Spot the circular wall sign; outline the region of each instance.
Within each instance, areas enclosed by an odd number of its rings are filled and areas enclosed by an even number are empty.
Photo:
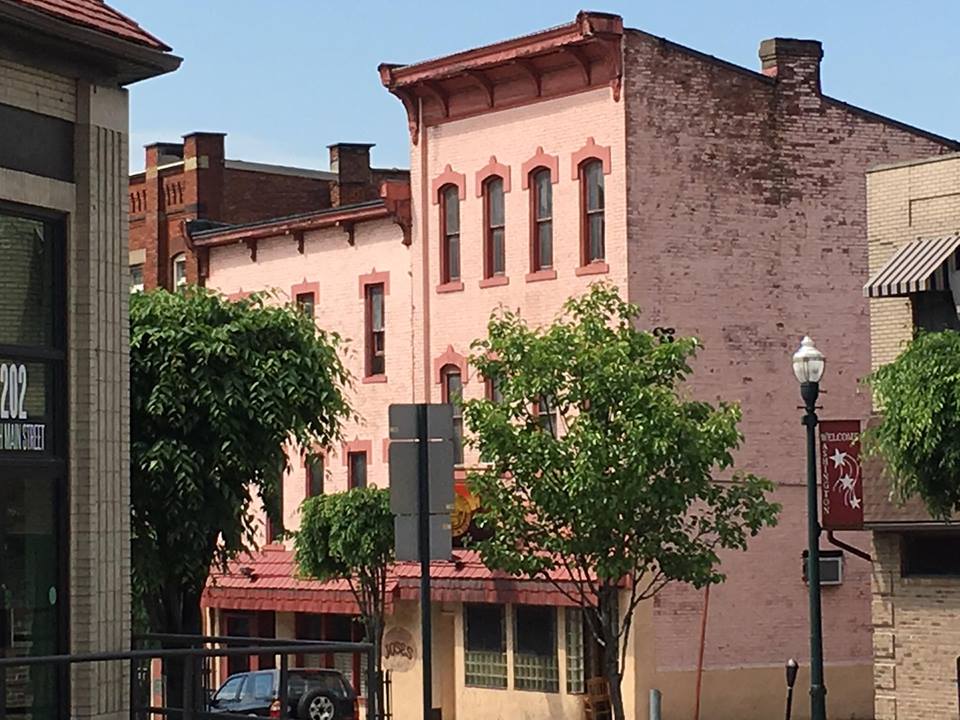
[[[384,668],[396,672],[406,672],[412,669],[417,658],[417,649],[413,637],[409,631],[401,627],[395,627],[385,632],[383,644],[383,660]]]

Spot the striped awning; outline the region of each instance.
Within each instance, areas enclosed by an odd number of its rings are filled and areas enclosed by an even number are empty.
[[[863,288],[864,296],[873,298],[902,296],[925,291],[950,289],[948,278],[949,270],[957,268],[957,262],[951,262],[951,258],[960,246],[960,233],[937,238],[923,238],[912,241],[903,246],[893,257]]]

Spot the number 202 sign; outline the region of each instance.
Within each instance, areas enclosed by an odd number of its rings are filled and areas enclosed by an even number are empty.
[[[26,403],[28,384],[28,372],[25,365],[13,363],[0,363],[0,451],[27,452],[43,452],[45,448],[45,424],[29,423]]]

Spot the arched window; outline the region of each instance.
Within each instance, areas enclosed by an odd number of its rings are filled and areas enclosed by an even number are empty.
[[[504,183],[502,178],[498,176],[492,176],[483,183],[484,217],[484,277],[488,278],[505,275],[505,223],[504,200]]]
[[[460,280],[460,217],[459,206],[460,200],[458,187],[449,183],[440,189],[441,213],[441,227],[440,231],[441,241],[440,263],[442,284]]]
[[[184,253],[179,253],[172,258],[172,271],[173,289],[178,290],[187,284],[187,270],[186,257]]]
[[[462,378],[460,368],[453,364],[444,366],[441,370],[442,390],[442,402],[451,404],[453,408],[454,462],[458,464],[463,464],[463,426],[462,409],[459,403],[462,398]]]
[[[531,173],[529,186],[531,190],[531,271],[535,272],[553,267],[552,199],[552,188],[551,171],[547,168],[541,167],[536,169]]]
[[[580,167],[581,197],[581,259],[583,265],[604,260],[605,256],[604,225],[604,179],[602,163],[600,159],[588,159]]]

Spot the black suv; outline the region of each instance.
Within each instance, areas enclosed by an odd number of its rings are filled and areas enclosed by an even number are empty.
[[[356,720],[356,696],[353,689],[339,670],[292,668],[288,670],[288,717],[300,720]],[[209,711],[269,717],[279,717],[279,669],[239,673],[229,677],[211,699]]]

